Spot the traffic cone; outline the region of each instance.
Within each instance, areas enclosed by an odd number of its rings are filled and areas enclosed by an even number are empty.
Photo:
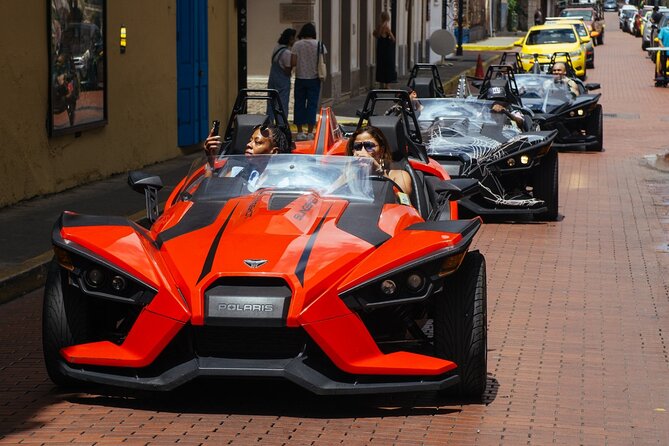
[[[484,77],[484,73],[482,59],[480,54],[479,52],[477,60],[475,73],[474,77],[478,78],[482,78]]]

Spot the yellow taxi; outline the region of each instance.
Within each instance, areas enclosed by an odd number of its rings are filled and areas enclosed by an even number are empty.
[[[586,75],[586,52],[585,45],[574,25],[566,23],[552,23],[550,24],[540,25],[531,27],[524,38],[517,41],[516,44],[521,47],[520,56],[524,71],[530,71],[534,63],[534,55],[538,54],[538,62],[541,64],[549,64],[553,53],[558,52],[565,52],[569,53],[575,73],[580,79],[585,79]]]
[[[586,54],[586,68],[594,68],[594,58],[595,54],[594,47],[594,43],[588,30],[588,28],[584,21],[579,17],[546,17],[544,24],[551,24],[556,23],[573,24],[585,48]]]

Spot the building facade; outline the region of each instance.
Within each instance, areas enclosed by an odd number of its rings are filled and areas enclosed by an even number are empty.
[[[234,0],[50,0],[4,0],[3,5],[4,24],[0,29],[0,91],[3,105],[0,109],[0,208],[32,197],[52,193],[181,155],[201,139],[211,119],[226,120],[237,93],[237,13]],[[199,52],[197,61],[190,60],[190,52]],[[126,47],[121,49],[121,38],[124,31]],[[79,81],[72,80],[76,71]]]

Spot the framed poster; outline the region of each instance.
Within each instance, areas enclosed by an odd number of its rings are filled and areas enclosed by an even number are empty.
[[[50,136],[80,132],[87,129],[103,126],[107,123],[106,52],[105,44],[106,22],[106,0],[47,0],[48,15],[49,75],[49,99],[47,127]]]

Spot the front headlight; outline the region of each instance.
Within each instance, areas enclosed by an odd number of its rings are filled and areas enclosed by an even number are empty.
[[[102,261],[98,261],[67,251],[60,247],[54,247],[57,261],[64,268],[69,271],[71,276],[70,285],[80,289],[83,294],[94,297],[120,302],[130,303],[140,305],[147,305],[157,293],[155,289],[115,267]]]

